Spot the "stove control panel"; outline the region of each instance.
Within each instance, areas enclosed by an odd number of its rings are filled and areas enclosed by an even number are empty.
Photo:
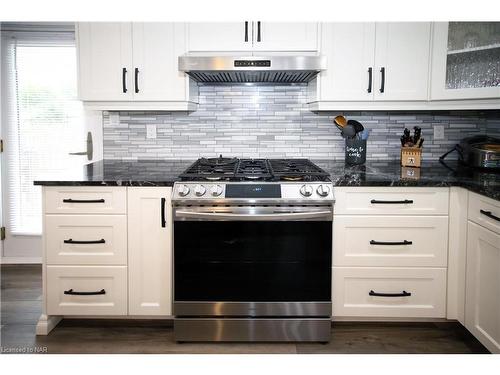
[[[217,183],[211,182],[180,182],[174,184],[173,199],[180,200],[236,199],[263,200],[267,199],[278,200],[296,200],[303,201],[312,200],[316,201],[321,200],[333,200],[333,186],[328,183],[315,182],[287,183],[229,183],[221,182]]]

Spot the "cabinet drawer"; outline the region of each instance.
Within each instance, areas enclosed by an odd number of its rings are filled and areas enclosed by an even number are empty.
[[[381,268],[359,267],[333,267],[333,282],[332,295],[334,316],[355,317],[385,317],[390,318],[394,317],[411,318],[420,317],[431,318],[444,318],[446,311],[446,269],[442,268]],[[389,294],[389,296],[369,295],[374,294]],[[411,295],[403,296],[403,291]]]
[[[46,260],[47,264],[102,265],[112,264],[117,265],[127,265],[127,220],[126,215],[45,215]]]
[[[444,216],[335,216],[334,222],[333,266],[424,266],[447,267],[448,218]]]
[[[493,231],[500,234],[500,202],[475,193],[469,193],[468,219]]]
[[[126,187],[82,187],[51,187],[45,188],[45,212],[55,214],[71,214],[75,213],[84,214],[126,214]]]
[[[127,315],[127,267],[123,266],[47,266],[47,314],[52,315]]]
[[[360,215],[448,215],[448,204],[449,188],[411,188],[389,187],[341,187],[335,189],[335,214]]]

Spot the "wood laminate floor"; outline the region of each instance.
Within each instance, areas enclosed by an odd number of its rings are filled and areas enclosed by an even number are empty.
[[[47,336],[35,336],[35,326],[41,312],[42,291],[41,286],[41,265],[1,265],[1,311],[0,346],[3,353],[22,348],[33,348],[50,353],[155,353],[192,354],[205,353],[244,354],[248,353],[263,354],[281,353],[286,354],[304,353],[347,354],[365,354],[424,353],[445,354],[488,353],[487,349],[483,346],[463,327],[458,323],[453,322],[437,323],[333,323],[331,341],[327,344],[303,343],[176,343],[173,339],[172,322],[166,321],[64,320]]]

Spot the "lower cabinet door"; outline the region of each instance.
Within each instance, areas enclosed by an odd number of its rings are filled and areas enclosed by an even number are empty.
[[[392,318],[444,318],[446,313],[446,268],[393,268],[371,267],[333,267],[332,273],[333,279],[332,297],[333,309],[333,315],[339,317],[369,317]]]
[[[127,315],[127,266],[47,266],[47,314],[52,315]]]
[[[493,353],[500,353],[500,235],[469,221],[468,228],[466,294],[465,325],[468,330],[484,345]]]
[[[171,315],[172,311],[172,255],[171,246],[172,240],[171,197],[172,189],[168,187],[134,187],[128,189],[128,255],[129,277],[129,315]]]

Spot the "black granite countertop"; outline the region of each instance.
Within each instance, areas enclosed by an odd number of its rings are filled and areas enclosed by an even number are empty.
[[[405,168],[400,166],[399,160],[393,161],[367,161],[365,165],[355,166],[347,166],[341,161],[314,161],[326,171],[330,173],[334,186],[404,186],[427,187],[445,187],[458,186],[500,201],[500,173],[493,173],[474,169],[462,166],[456,161],[441,163],[437,161],[431,161],[423,162],[421,168]]]
[[[172,186],[174,182],[178,180],[178,176],[194,162],[187,160],[135,160],[131,161],[109,160],[102,160],[84,166],[81,172],[77,172],[77,175],[73,174],[68,174],[68,178],[62,180],[34,181],[34,185],[55,186]]]
[[[459,186],[500,201],[500,173],[491,173],[475,170],[461,166],[456,162],[447,162],[443,164],[437,161],[424,162],[420,169],[402,168],[399,164],[399,160],[389,161],[367,161],[366,165],[356,166],[346,166],[343,161],[325,160],[312,160],[331,175],[334,186],[416,186],[439,187]],[[90,164],[84,167],[82,171],[64,180],[35,181],[35,185],[56,186],[170,186],[178,179],[178,175],[184,171],[193,161],[183,160],[151,160],[129,161],[105,160]]]

